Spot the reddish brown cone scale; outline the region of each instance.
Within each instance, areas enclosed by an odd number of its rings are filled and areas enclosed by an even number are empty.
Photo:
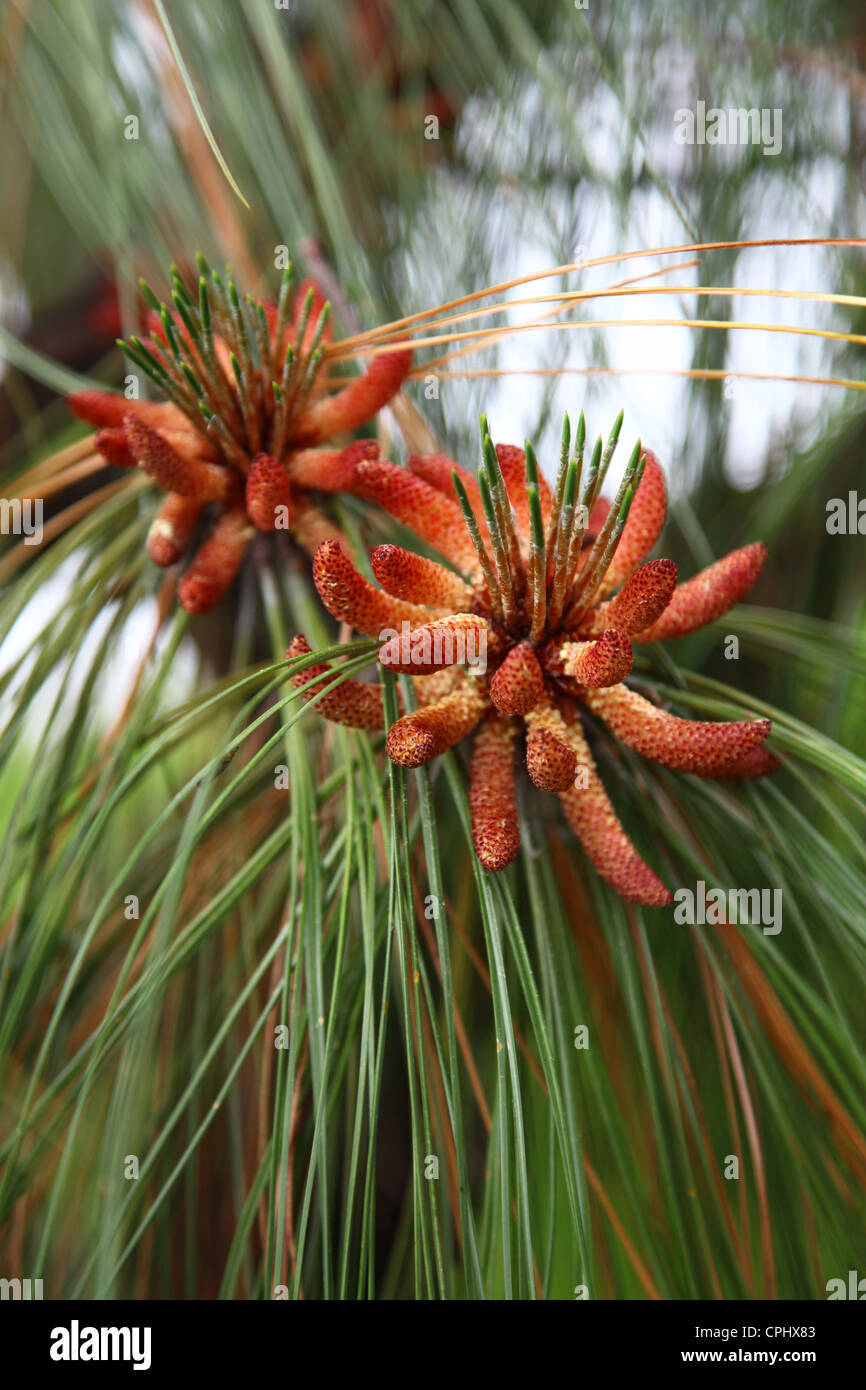
[[[274,531],[278,528],[287,529],[291,510],[291,491],[285,467],[280,461],[265,453],[259,453],[252,459],[246,482],[246,506],[249,517],[255,527],[264,532]]]
[[[501,713],[508,715],[524,715],[534,708],[544,691],[544,676],[532,645],[524,640],[512,647],[490,681],[490,698]]]

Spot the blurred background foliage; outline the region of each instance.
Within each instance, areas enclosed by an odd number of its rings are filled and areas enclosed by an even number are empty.
[[[806,378],[862,380],[862,343],[757,329],[581,326],[619,318],[703,318],[864,333],[861,304],[683,293],[669,298],[590,299],[569,312],[574,328],[512,334],[455,363],[432,400],[421,373],[380,427],[396,458],[432,438],[472,466],[482,408],[499,439],[533,438],[549,474],[564,408],[605,433],[617,411],[667,464],[673,504],[663,547],[686,575],[746,540],[764,539],[771,556],[752,601],[687,643],[642,655],[636,677],[685,714],[772,713],[781,773],[741,791],[663,772],[596,738],[602,772],[629,831],[670,882],[783,888],[784,930],[687,928],[620,902],[588,872],[576,843],[537,794],[523,808],[525,852],[503,877],[480,873],[468,849],[463,755],[407,779],[364,737],[323,728],[286,688],[282,652],[297,628],[323,649],[337,641],[294,550],[258,545],[233,596],[205,622],[180,614],[142,549],[154,499],[110,470],[49,499],[50,544],[0,556],[2,881],[0,1273],[46,1279],[46,1297],[355,1297],[612,1297],[822,1297],[827,1279],[864,1266],[866,889],[862,712],[866,688],[863,536],[827,534],[827,500],[865,489],[861,392]],[[0,456],[6,488],[82,433],[61,399],[77,383],[120,385],[124,366],[113,339],[136,322],[139,275],[164,290],[167,264],[230,260],[249,290],[267,290],[277,245],[338,285],[337,316],[346,334],[548,267],[644,248],[754,239],[856,237],[863,228],[866,31],[859,6],[815,0],[798,5],[487,0],[209,0],[208,5],[138,0],[6,0],[0,16],[0,333]],[[522,293],[596,287],[699,259],[650,283],[865,295],[862,248],[790,246],[684,253],[555,277]],[[783,146],[688,147],[674,140],[675,111],[697,103],[781,110]],[[339,515],[361,544],[387,529],[350,500]],[[213,155],[191,92],[247,204],[236,197]],[[364,666],[370,650],[340,647],[345,671]],[[740,636],[740,660],[724,659],[725,634]],[[724,1178],[728,1154],[740,1157],[739,1181]],[[276,765],[287,767],[289,791],[274,789]]]

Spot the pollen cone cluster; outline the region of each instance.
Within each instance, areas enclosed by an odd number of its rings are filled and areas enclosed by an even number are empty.
[[[476,478],[443,456],[412,456],[406,469],[378,458],[358,461],[352,490],[380,505],[442,555],[443,565],[396,545],[381,545],[370,557],[378,587],[359,574],[338,541],[326,540],[314,555],[314,577],[320,596],[334,617],[382,643],[377,657],[384,667],[413,675],[418,709],[403,714],[387,732],[387,753],[400,766],[417,768],[474,732],[469,779],[474,847],[485,868],[500,870],[514,858],[520,845],[515,790],[515,749],[522,734],[528,775],[540,789],[556,794],[596,871],[625,898],[651,906],[665,905],[672,895],[628,840],[599,777],[586,737],[584,710],[600,720],[617,739],[642,755],[672,768],[718,779],[751,778],[772,770],[776,762],[762,745],[771,728],[768,719],[715,723],[685,720],[662,710],[627,685],[634,645],[681,636],[717,618],[748,593],[767,554],[759,542],[737,550],[680,586],[673,561],[647,558],[664,526],[667,500],[664,474],[654,454],[636,444],[616,495],[609,501],[599,495],[623,422],[585,458],[585,427],[581,416],[573,445],[567,417],[558,478],[552,491],[538,471],[533,450],[493,444],[483,420],[483,463]],[[382,727],[381,703],[373,687],[348,680],[328,692],[322,711],[329,719],[363,728]],[[305,670],[293,678],[306,699],[326,687]],[[287,653],[294,657],[310,650],[299,635]]]
[[[98,428],[96,448],[110,464],[140,468],[166,495],[150,529],[146,549],[157,565],[172,566],[186,555],[195,536],[197,547],[179,587],[179,601],[194,615],[210,610],[232,584],[255,531],[290,530],[311,555],[323,539],[339,533],[309,497],[310,492],[334,492],[348,487],[359,459],[379,457],[376,440],[361,440],[345,448],[320,447],[336,435],[356,430],[398,392],[411,364],[410,348],[375,355],[370,369],[333,394],[327,394],[322,377],[323,354],[330,337],[329,306],[316,283],[305,280],[293,296],[290,267],[285,271],[277,303],[240,297],[229,272],[223,278],[199,257],[200,280],[194,297],[174,267],[172,305],[161,304],[146,284],[141,285],[150,306],[147,342],[135,337],[121,344],[131,361],[156,384],[165,400],[149,403],[102,391],[81,391],[67,398],[72,411]]]

